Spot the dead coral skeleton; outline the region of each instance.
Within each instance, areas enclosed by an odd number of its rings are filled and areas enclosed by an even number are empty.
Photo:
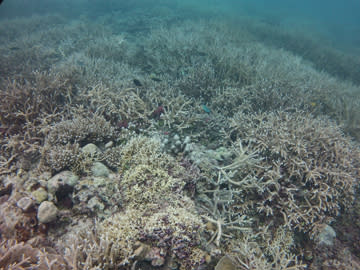
[[[233,238],[234,236],[234,232],[242,232],[242,233],[251,231],[251,226],[252,220],[247,216],[233,211],[232,207],[235,202],[235,197],[241,196],[242,191],[237,189],[237,186],[242,185],[242,183],[233,182],[228,172],[227,174],[223,168],[219,168],[216,181],[211,181],[213,189],[200,191],[206,196],[200,196],[200,207],[207,214],[202,216],[206,221],[212,223],[216,228],[213,232],[208,244],[214,242],[216,246],[220,247],[222,237]],[[228,188],[223,188],[225,184]]]
[[[208,243],[214,242],[216,246],[220,246],[222,236],[230,238],[234,237],[234,232],[250,232],[252,220],[246,214],[246,208],[239,212],[239,207],[241,204],[244,190],[261,190],[265,188],[262,185],[254,176],[253,170],[257,168],[260,161],[257,151],[253,151],[249,146],[244,147],[240,139],[233,146],[232,150],[235,156],[231,164],[220,167],[216,167],[217,172],[217,176],[216,180],[208,179],[208,184],[213,188],[209,189],[205,189],[201,191],[205,196],[200,196],[200,202],[201,208],[209,215],[202,215],[205,220],[215,225],[216,229]],[[237,180],[240,176],[240,180]]]

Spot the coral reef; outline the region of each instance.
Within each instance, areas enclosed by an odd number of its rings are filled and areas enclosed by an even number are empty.
[[[62,121],[54,125],[49,132],[45,142],[53,146],[58,145],[64,145],[78,143],[82,146],[90,142],[94,143],[105,142],[109,141],[117,136],[115,129],[103,117],[96,115],[85,117],[77,117],[71,120]]]
[[[104,269],[112,269],[116,267],[122,267],[126,269],[141,263],[148,262],[151,266],[178,265],[180,269],[194,269],[204,263],[205,253],[199,247],[201,240],[200,236],[203,225],[201,218],[197,213],[193,202],[184,195],[185,182],[180,177],[187,175],[184,167],[179,164],[174,158],[161,151],[160,141],[142,136],[138,136],[130,139],[120,150],[119,171],[121,175],[118,180],[121,194],[123,194],[124,210],[107,217],[96,225],[95,229],[96,233],[92,236],[88,234],[76,241],[83,242],[82,253],[76,260],[76,264],[89,263],[94,267],[100,267]],[[89,257],[93,253],[89,250],[88,237],[93,237],[98,245],[99,252],[102,252],[102,256]],[[107,250],[101,247],[106,244]]]
[[[72,169],[75,165],[80,159],[80,154],[79,145],[77,144],[69,144],[65,145],[56,145],[51,147],[48,147],[49,151],[46,155],[46,162],[53,171],[57,172],[68,169]]]
[[[254,203],[258,212],[267,216],[282,217],[282,223],[288,226],[307,231],[312,229],[319,223],[328,222],[343,210],[351,206],[354,199],[356,182],[359,176],[359,167],[360,153],[358,147],[352,143],[350,139],[345,136],[337,125],[325,118],[314,119],[299,112],[290,113],[281,111],[276,113],[256,114],[250,115],[239,113],[232,119],[233,132],[238,136],[247,147],[253,149],[261,159],[253,168],[252,175],[256,177],[258,189],[252,191],[256,194]]]
[[[193,269],[203,263],[205,252],[196,259],[192,258],[196,252],[196,248],[200,243],[200,235],[202,223],[198,216],[194,213],[194,206],[188,201],[178,201],[179,206],[162,205],[164,206],[154,205],[151,210],[148,206],[138,210],[130,208],[124,212],[107,219],[99,225],[99,234],[101,239],[106,240],[112,243],[112,250],[119,254],[113,254],[112,260],[114,264],[127,265],[130,261],[141,260],[151,255],[149,254],[138,254],[140,246],[146,245],[149,250],[144,253],[159,252],[159,255],[152,258],[150,262],[151,266],[162,266],[171,259],[172,263],[179,264],[181,269]]]
[[[26,270],[35,269],[51,269],[55,270],[59,269],[71,269],[61,255],[54,250],[50,248],[43,249],[37,248],[23,242],[18,242],[11,240],[5,240],[0,243],[0,265],[1,269],[22,269]]]
[[[271,236],[266,236],[266,228],[261,237],[265,237],[260,242],[265,241],[263,245],[259,244],[259,240],[256,240],[256,235],[248,235],[243,239],[241,243],[237,244],[232,248],[232,252],[227,255],[227,257],[231,262],[231,269],[252,269],[256,270],[265,269],[278,269],[287,270],[294,269],[298,270],[302,269],[306,269],[306,265],[300,263],[294,254],[291,254],[291,248],[294,246],[291,234],[281,227]],[[225,269],[218,266],[214,269]]]
[[[101,151],[90,152],[86,150],[82,150],[81,147],[85,147],[88,143],[97,144],[103,148],[105,144],[117,139],[119,132],[107,121],[102,116],[94,115],[83,117],[79,116],[71,120],[65,120],[55,124],[48,131],[42,151],[42,165],[50,167],[52,171],[57,172],[63,170],[70,169],[80,174],[89,173],[93,162],[100,156]]]
[[[65,78],[62,74],[50,73],[32,72],[29,79],[21,78],[13,81],[0,90],[0,94],[1,100],[0,104],[1,142],[1,172],[8,173],[20,168],[28,169],[30,165],[28,159],[38,159],[41,146],[44,141],[44,136],[41,130],[58,117],[58,113],[64,110],[65,103],[69,102],[75,91],[72,86],[73,82],[71,78]]]
[[[160,200],[166,200],[167,196],[172,196],[173,193],[177,194],[183,189],[185,182],[179,176],[185,175],[184,168],[178,164],[172,157],[162,152],[160,142],[154,139],[150,139],[141,136],[132,138],[121,150],[121,167],[120,171],[122,171],[121,184],[125,200],[140,205],[156,202]]]
[[[80,17],[71,12],[66,15],[37,15],[30,18],[2,19],[0,45],[0,134],[0,269],[114,269],[132,270],[149,269],[177,270],[270,269],[360,269],[358,180],[360,176],[359,123],[360,110],[357,61],[350,53],[342,55],[329,43],[321,43],[271,22],[260,22],[257,18],[239,17],[232,21],[204,10],[198,14],[178,1],[172,3],[135,0],[128,3],[95,1]],[[88,1],[67,4],[77,9]],[[8,7],[15,7],[18,1],[12,1]]]

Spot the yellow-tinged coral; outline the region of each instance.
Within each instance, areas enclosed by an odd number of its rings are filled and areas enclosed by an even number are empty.
[[[97,230],[101,239],[111,242],[112,244],[111,250],[118,253],[111,254],[112,260],[122,265],[129,264],[137,259],[135,251],[138,247],[140,243],[146,244],[150,252],[160,248],[163,259],[171,257],[179,264],[183,266],[182,269],[190,269],[190,264],[201,264],[203,258],[198,254],[199,252],[197,247],[200,243],[200,234],[202,230],[202,223],[200,218],[196,213],[193,203],[189,199],[185,198],[176,205],[148,205],[142,209],[128,208],[125,212],[116,214],[108,218],[99,224]],[[143,257],[147,257],[152,258],[144,253]]]
[[[117,264],[115,263],[127,264],[128,260],[132,255],[134,246],[136,242],[139,238],[143,220],[140,218],[144,215],[143,211],[136,209],[127,209],[124,213],[120,213],[108,218],[98,225],[97,232],[101,240],[105,240],[112,243],[112,249],[111,256],[112,263]]]
[[[185,174],[185,169],[177,163],[175,159],[161,150],[160,143],[156,140],[140,136],[132,139],[125,145],[121,152],[121,169],[122,175],[120,183],[122,187],[124,197],[127,202],[131,204],[137,204],[141,207],[147,203],[156,202],[160,199],[163,200],[172,196],[176,193],[178,194],[183,189],[185,182],[179,176]]]
[[[153,267],[164,265],[171,257],[171,261],[179,265],[183,269],[192,269],[194,265],[199,265],[205,261],[199,254],[200,235],[203,225],[201,218],[196,212],[194,202],[183,194],[183,188],[186,182],[180,177],[186,173],[184,167],[180,166],[175,159],[161,150],[160,143],[154,139],[141,136],[132,138],[121,150],[120,159],[120,184],[125,203],[125,210],[106,219],[98,225],[97,231],[101,240],[111,243],[111,259],[115,265],[131,265],[137,260],[144,260],[149,261]],[[140,258],[138,249],[142,250]]]
[[[147,165],[154,168],[155,167],[165,168],[174,165],[174,159],[170,156],[165,153],[161,150],[161,146],[159,141],[153,138],[149,138],[144,136],[138,136],[130,139],[128,143],[121,149],[121,170],[126,170],[137,165],[142,164]]]
[[[170,196],[172,192],[172,190],[177,189],[182,186],[183,182],[181,179],[176,179],[170,176],[164,169],[160,168],[152,168],[147,165],[139,165],[126,171],[124,175],[121,184],[122,188],[123,186],[125,200],[129,201],[129,202],[141,204],[158,201],[159,199],[163,199]]]

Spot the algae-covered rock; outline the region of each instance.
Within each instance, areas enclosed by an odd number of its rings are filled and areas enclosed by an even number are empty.
[[[116,212],[118,208],[122,207],[122,195],[119,189],[118,176],[115,174],[110,174],[109,177],[90,177],[82,178],[79,182],[75,187],[72,195],[73,207],[78,213],[94,214],[98,217],[106,216],[110,213]]]
[[[79,177],[72,172],[70,171],[62,171],[51,178],[48,182],[48,191],[52,193],[53,193],[57,190],[60,185],[68,185],[72,187],[76,185],[78,183],[79,179]]]
[[[315,238],[316,243],[321,246],[331,246],[334,244],[334,240],[336,237],[336,233],[334,229],[330,226],[326,224],[327,225],[322,226],[321,231],[320,229],[319,233]]]
[[[92,173],[93,176],[98,177],[105,177],[109,176],[109,170],[103,163],[99,162],[95,162],[92,167],[91,169]]]
[[[72,172],[70,171],[62,171],[54,176],[50,179],[48,180],[47,187],[49,194],[49,200],[55,200],[64,198],[71,194],[73,190],[73,187],[78,183],[79,179],[79,177]],[[57,198],[59,196],[62,198]]]
[[[34,205],[34,201],[29,197],[22,197],[21,199],[17,201],[16,205],[20,208],[25,212],[29,211]]]
[[[55,220],[56,220],[58,214],[58,210],[54,203],[47,201],[45,201],[41,203],[38,209],[37,216],[38,219],[40,223],[49,223]]]
[[[216,168],[225,163],[229,162],[233,154],[232,151],[224,147],[220,147],[214,150],[212,149],[208,149],[204,146],[193,143],[188,145],[190,149],[187,149],[187,157],[204,171],[209,171],[212,169]]]
[[[41,187],[37,189],[31,193],[34,198],[38,204],[39,203],[40,203],[48,199],[48,194],[46,190],[43,188]]]
[[[235,270],[237,269],[235,265],[231,259],[230,260],[229,256],[223,256],[216,265],[215,270]]]
[[[96,197],[92,197],[88,202],[88,208],[92,210],[93,212],[98,211],[103,211],[105,207],[103,203]]]
[[[89,155],[94,156],[102,151],[95,145],[96,144],[90,143],[81,148],[81,150],[84,154],[88,154]]]

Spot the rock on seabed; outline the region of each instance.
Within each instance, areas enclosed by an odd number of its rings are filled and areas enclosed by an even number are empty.
[[[47,201],[45,201],[41,203],[38,209],[37,216],[39,222],[42,223],[49,223],[56,220],[58,214],[58,210],[54,203]]]

